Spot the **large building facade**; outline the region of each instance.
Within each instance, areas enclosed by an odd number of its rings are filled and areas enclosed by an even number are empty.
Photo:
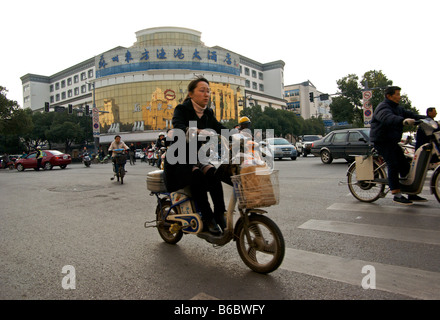
[[[330,111],[331,98],[327,95],[323,100],[323,93],[316,88],[311,81],[308,80],[297,84],[288,85],[284,87],[284,96],[287,102],[287,109],[304,118],[305,119],[309,119],[313,117],[320,117],[325,121],[323,122],[330,121],[332,117]]]
[[[49,77],[40,75],[28,74],[22,77],[24,106],[36,110],[43,110],[45,103],[49,102],[51,109],[67,108],[70,104],[74,110],[82,110],[95,104],[99,111],[100,135],[100,143],[107,143],[112,140],[115,133],[119,133],[125,141],[150,141],[155,139],[158,130],[165,130],[172,127],[171,121],[175,107],[187,97],[187,84],[197,76],[203,76],[210,81],[211,97],[209,104],[219,121],[237,119],[243,107],[255,104],[277,108],[286,108],[284,97],[284,62],[280,60],[268,63],[260,63],[221,47],[207,47],[201,40],[201,33],[195,30],[172,27],[149,28],[136,32],[137,41],[130,47],[117,47]]]

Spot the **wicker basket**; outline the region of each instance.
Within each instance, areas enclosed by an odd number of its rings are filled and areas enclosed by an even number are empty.
[[[251,170],[251,172],[243,173],[239,175],[232,176],[231,179],[233,183],[234,191],[238,200],[238,207],[241,209],[245,209],[268,207],[279,203],[279,191],[278,170]]]

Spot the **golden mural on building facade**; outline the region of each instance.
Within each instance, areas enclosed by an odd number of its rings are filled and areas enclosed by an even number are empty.
[[[96,89],[96,104],[99,110],[106,112],[100,114],[101,133],[114,132],[109,130],[118,128],[117,132],[125,132],[149,130],[164,130],[172,127],[171,122],[175,107],[179,104],[183,102],[187,95],[187,86],[190,81],[158,81],[154,82],[144,82],[114,85]],[[222,121],[226,121],[237,118],[243,107],[238,105],[238,101],[242,98],[242,94],[229,84],[217,83],[210,83],[211,93],[211,99],[208,105],[213,109],[217,120]]]

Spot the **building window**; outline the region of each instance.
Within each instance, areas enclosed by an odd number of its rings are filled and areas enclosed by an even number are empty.
[[[60,85],[58,81],[55,85],[55,90],[59,90],[60,89]]]
[[[79,77],[80,76],[76,75],[74,77],[74,83],[78,83],[79,81]]]
[[[263,75],[263,73],[261,72],[259,72],[259,78],[260,80],[264,80]]]
[[[63,80],[61,82],[61,88],[65,88],[66,86],[66,82],[67,81]]]
[[[81,93],[86,93],[86,85],[82,85],[81,88]]]
[[[54,96],[50,96],[50,103],[54,103]]]
[[[254,70],[252,70],[252,77],[255,78],[257,77],[256,71]]]
[[[54,90],[54,86],[52,85],[50,85],[50,92],[53,92]]]
[[[250,88],[250,81],[248,80],[246,80],[245,83],[246,88]]]
[[[252,89],[257,90],[257,84],[258,83],[254,82],[252,84]]]
[[[259,91],[264,91],[264,85],[263,84],[259,84]]]
[[[68,90],[67,94],[69,99],[70,98],[73,96],[73,93],[71,89],[69,90]]]
[[[88,70],[88,78],[93,78],[94,74],[93,76],[93,69],[89,69],[91,70]]]
[[[81,74],[81,80],[86,80],[86,74],[87,73],[83,72]]]
[[[60,94],[56,94],[56,100],[57,102],[60,101]]]
[[[30,96],[26,96],[25,98],[24,96],[24,103],[26,103],[30,101]]]
[[[68,86],[72,85],[72,78],[68,78],[67,80],[67,84]]]
[[[250,72],[249,73],[249,68],[245,68],[245,75],[249,76]]]
[[[79,87],[76,87],[74,90],[74,92],[75,96],[79,95]]]
[[[66,99],[66,92],[62,92],[61,97],[62,100]]]

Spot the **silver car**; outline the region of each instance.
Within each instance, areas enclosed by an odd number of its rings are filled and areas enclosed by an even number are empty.
[[[290,143],[290,142],[283,138],[269,138],[261,143],[263,148],[269,148],[272,154],[274,159],[276,158],[279,159],[285,158],[289,158],[293,160],[296,160],[298,154],[296,149],[295,146]]]

